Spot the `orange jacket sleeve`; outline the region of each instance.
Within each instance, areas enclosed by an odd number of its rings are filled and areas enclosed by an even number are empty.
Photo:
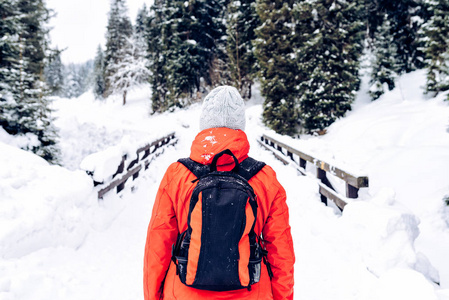
[[[151,218],[148,229],[144,257],[144,299],[149,300],[162,299],[163,282],[170,264],[172,243],[175,243],[178,233],[177,221],[172,201],[167,191],[168,184],[170,183],[172,173],[169,169],[174,167],[172,165],[165,174],[161,182],[154,204]]]
[[[294,271],[293,267],[295,260],[292,237],[289,222],[289,217],[288,208],[286,202],[286,195],[285,191],[278,181],[274,178],[273,186],[278,188],[270,188],[271,191],[276,191],[269,213],[268,217],[262,231],[265,246],[268,253],[268,261],[271,265],[273,274],[272,283],[272,287],[273,295],[275,300],[286,299],[293,299]]]

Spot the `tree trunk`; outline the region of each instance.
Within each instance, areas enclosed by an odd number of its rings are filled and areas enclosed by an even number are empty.
[[[126,89],[123,93],[123,105],[127,104],[126,103],[126,98],[127,92]]]

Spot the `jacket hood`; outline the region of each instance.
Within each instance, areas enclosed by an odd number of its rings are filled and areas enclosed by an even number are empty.
[[[226,149],[230,149],[240,162],[247,158],[250,146],[245,132],[241,130],[236,130],[224,127],[220,127],[218,128],[211,128],[201,131],[195,138],[192,144],[190,158],[195,161],[205,165],[207,165],[212,162],[214,155]],[[233,158],[228,155],[224,155],[219,160],[217,164],[221,166],[230,165],[234,162]]]

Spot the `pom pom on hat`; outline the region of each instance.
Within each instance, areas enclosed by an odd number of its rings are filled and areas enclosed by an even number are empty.
[[[225,127],[235,129],[245,130],[246,119],[245,118],[245,104],[237,89],[230,86],[221,86],[212,90],[204,99],[202,107],[202,112],[200,118],[200,130],[209,129],[207,128]]]

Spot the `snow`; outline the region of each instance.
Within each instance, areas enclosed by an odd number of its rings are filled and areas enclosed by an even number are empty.
[[[423,96],[421,87],[425,74],[419,71],[401,77],[396,89],[370,103],[366,94],[368,87],[365,81],[351,112],[331,126],[326,135],[318,137],[306,136],[296,139],[277,135],[264,127],[260,119],[263,101],[258,90],[254,91],[255,98],[248,103],[246,132],[251,144],[250,155],[271,165],[287,192],[296,257],[295,272],[295,299],[371,300],[408,299],[449,300],[449,210],[442,199],[449,194],[449,103],[442,101],[446,95],[430,98]],[[59,129],[63,166],[52,166],[40,158],[19,148],[33,143],[33,137],[12,137],[0,129],[0,261],[0,300],[49,299],[143,299],[142,282],[143,254],[147,228],[159,183],[167,167],[176,160],[189,155],[191,142],[199,130],[200,103],[194,104],[188,109],[157,115],[150,115],[149,87],[129,92],[127,105],[123,106],[120,97],[111,97],[104,101],[95,101],[91,92],[76,99],[56,98],[54,102],[56,125]],[[369,176],[370,187],[360,189],[359,199],[350,202],[342,213],[321,204],[315,176],[299,176],[295,168],[284,165],[256,143],[261,134],[266,134],[336,166]],[[172,132],[176,132],[178,143],[165,149],[134,182],[135,189],[126,188],[118,195],[111,191],[102,201],[97,200],[98,189],[84,170],[94,171],[96,179],[107,180],[125,154],[133,157],[136,149]]]
[[[24,134],[26,135],[15,136],[11,136],[2,128],[0,128],[0,140],[10,145],[14,145],[16,147],[24,149],[31,149],[40,145],[40,142],[35,134],[30,133]]]

